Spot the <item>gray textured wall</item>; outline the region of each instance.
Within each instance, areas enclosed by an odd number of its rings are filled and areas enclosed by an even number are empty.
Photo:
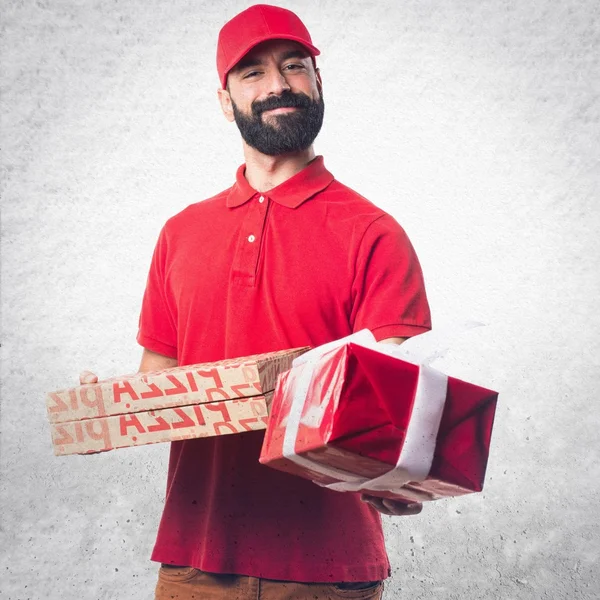
[[[597,0],[323,1],[281,2],[303,16],[320,48],[327,109],[325,126],[316,147],[337,177],[392,213],[407,229],[423,263],[436,326],[471,317],[489,324],[461,336],[435,366],[450,373],[501,391],[485,493],[429,504],[420,517],[385,519],[393,574],[386,598],[593,599],[600,591],[598,391],[600,387],[599,228],[598,198],[600,9]],[[76,382],[79,370],[90,367],[103,377],[136,370],[140,352],[134,341],[140,302],[154,241],[165,219],[187,205],[228,187],[242,158],[237,130],[221,117],[216,100],[215,45],[218,28],[247,2],[62,0],[2,0],[2,323],[1,486],[2,554],[0,596],[9,599],[150,599],[155,581],[155,567],[148,559],[163,500],[167,446],[144,447],[85,457],[54,458],[45,415],[44,392]]]

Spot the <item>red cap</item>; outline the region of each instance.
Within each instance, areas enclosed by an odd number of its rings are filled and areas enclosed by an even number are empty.
[[[226,88],[227,74],[253,47],[266,40],[279,39],[291,40],[299,43],[306,47],[311,56],[316,56],[321,53],[313,44],[308,30],[297,15],[291,11],[280,7],[262,4],[258,4],[250,7],[234,17],[223,26],[219,34],[217,52],[217,69],[222,88]]]

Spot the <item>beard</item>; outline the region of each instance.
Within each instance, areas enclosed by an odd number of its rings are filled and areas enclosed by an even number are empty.
[[[263,154],[273,156],[302,151],[310,147],[316,138],[322,126],[324,113],[324,103],[322,93],[319,89],[319,96],[318,100],[313,100],[303,93],[293,93],[287,90],[279,96],[272,96],[263,101],[252,102],[250,115],[243,113],[232,100],[232,104],[235,121],[242,136],[246,143]],[[287,113],[278,114],[269,116],[269,122],[263,122],[263,113],[269,109],[293,107],[298,110]]]

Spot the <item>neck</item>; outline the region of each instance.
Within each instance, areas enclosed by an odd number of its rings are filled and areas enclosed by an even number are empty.
[[[244,143],[244,153],[246,166],[245,177],[251,187],[260,192],[266,192],[276,187],[302,170],[316,157],[312,146],[304,151],[276,156],[269,156],[261,153]]]

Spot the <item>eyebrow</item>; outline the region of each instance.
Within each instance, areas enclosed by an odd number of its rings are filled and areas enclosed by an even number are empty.
[[[239,72],[247,68],[261,66],[265,63],[255,56],[248,56],[247,58],[243,58],[233,69],[234,72]],[[299,50],[291,50],[283,54],[279,60],[284,61],[294,58],[304,59],[310,55],[306,52],[298,49]]]
[[[310,55],[305,51],[301,50],[297,49],[299,50],[291,50],[285,53],[284,54],[281,59],[283,61],[288,60],[292,58],[298,58],[303,59],[308,57]]]

